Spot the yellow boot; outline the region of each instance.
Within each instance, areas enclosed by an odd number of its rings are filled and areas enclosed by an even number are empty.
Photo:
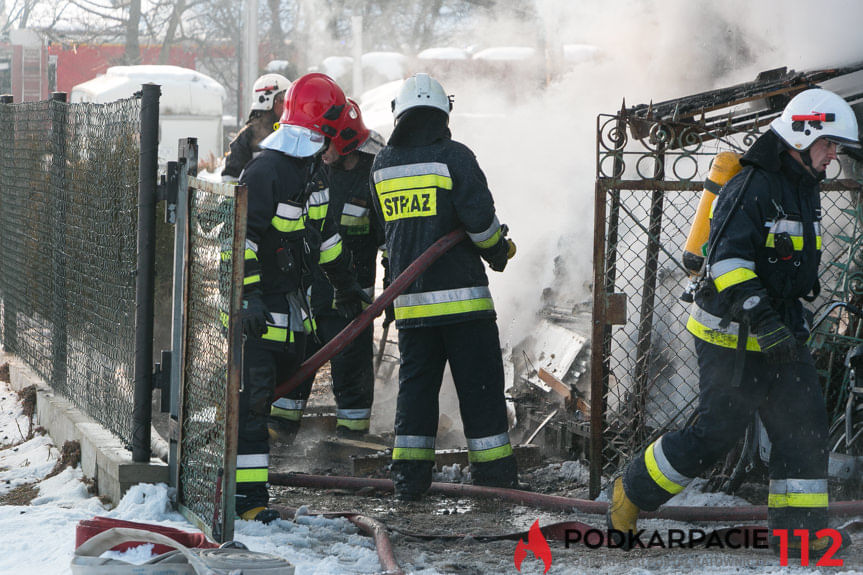
[[[268,524],[275,520],[280,518],[278,511],[266,507],[260,506],[248,510],[240,514],[239,517],[244,520],[252,520],[267,524]]]
[[[607,512],[607,525],[609,530],[613,530],[624,534],[636,532],[638,515],[640,510],[627,496],[624,489],[622,478],[618,477],[614,481],[611,488],[611,497],[609,497],[609,506]],[[622,538],[620,534],[610,532],[610,536],[615,545],[629,549],[629,545]]]

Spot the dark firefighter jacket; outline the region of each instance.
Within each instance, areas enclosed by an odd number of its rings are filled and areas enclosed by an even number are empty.
[[[244,299],[259,293],[275,321],[261,338],[266,341],[281,342],[290,341],[292,332],[309,331],[311,324],[306,292],[312,272],[319,264],[335,286],[347,285],[353,280],[348,268],[348,259],[342,250],[342,241],[335,226],[324,222],[323,230],[310,223],[307,201],[315,189],[306,185],[310,167],[309,160],[294,158],[273,150],[264,150],[247,165],[240,178],[240,183],[248,187],[247,237],[245,255]]]
[[[744,168],[724,186],[714,205],[709,244],[713,250],[708,262],[713,289],[698,290],[687,327],[696,337],[723,347],[736,348],[740,303],[753,296],[769,300],[770,307],[760,320],[779,319],[801,340],[808,336],[808,326],[800,299],[818,289],[818,270],[821,256],[820,205],[820,182],[787,153],[781,141],[772,131],[761,136],[741,159]],[[760,352],[755,336],[749,335],[747,349]],[[724,327],[719,325],[724,317],[735,321]],[[723,231],[719,234],[723,221],[731,218]],[[754,323],[753,328],[756,334],[759,326]]]
[[[322,181],[320,192],[312,195],[308,213],[322,225],[324,217],[331,219],[339,231],[345,250],[351,257],[352,266],[359,284],[371,297],[376,275],[376,258],[379,247],[384,243],[383,232],[377,219],[372,215],[371,194],[368,180],[374,156],[360,151],[358,163],[350,171],[322,165],[319,177]],[[311,303],[315,315],[333,312],[332,302],[333,296],[332,286],[320,272],[313,281]],[[324,209],[317,208],[323,203]]]
[[[462,225],[470,237],[455,246],[423,272],[394,303],[397,328],[440,325],[473,319],[496,317],[481,256],[487,259],[507,249],[485,176],[470,149],[451,139],[445,113],[429,108],[414,108],[406,112],[399,121],[386,147],[378,153],[373,164],[370,183],[374,190],[373,201],[377,215],[383,222],[391,276],[393,280],[438,239]]]
[[[274,124],[280,120],[271,110],[253,112],[249,119],[237,135],[230,143],[223,170],[221,174],[224,180],[237,181],[243,169],[252,158],[261,151],[259,144],[267,136],[273,132]]]

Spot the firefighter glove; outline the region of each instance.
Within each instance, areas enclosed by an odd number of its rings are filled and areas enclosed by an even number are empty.
[[[501,238],[500,241],[486,251],[482,255],[484,259],[488,262],[490,268],[497,272],[502,272],[505,268],[508,262],[510,249],[511,251],[510,242],[505,238]]]
[[[267,322],[274,323],[273,317],[269,312],[261,299],[260,295],[252,295],[243,300],[243,305],[242,314],[241,314],[244,332],[247,336],[259,338],[267,331]]]
[[[508,245],[507,256],[507,260],[511,259],[515,256],[517,249],[516,250],[516,245],[512,239],[507,238]]]
[[[372,298],[366,293],[355,279],[349,285],[338,288],[334,288],[334,307],[343,318],[352,319],[361,313],[363,308],[362,304],[372,304]]]
[[[781,321],[775,320],[770,320],[758,326],[757,341],[766,359],[769,363],[778,364],[789,363],[797,360],[797,342],[792,332]]]

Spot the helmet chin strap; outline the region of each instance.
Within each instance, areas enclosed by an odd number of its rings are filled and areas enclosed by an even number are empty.
[[[803,163],[806,167],[810,169],[813,173],[817,172],[813,165],[809,148],[800,152],[800,156]]]

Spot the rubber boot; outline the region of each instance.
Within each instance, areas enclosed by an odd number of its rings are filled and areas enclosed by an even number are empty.
[[[640,509],[630,500],[624,489],[622,477],[617,477],[610,488],[609,505],[607,512],[607,524],[611,541],[615,546],[626,549],[631,549],[632,539],[629,534],[634,534],[637,530],[637,520]]]
[[[280,518],[278,511],[264,507],[255,507],[240,514],[240,518],[244,520],[253,520],[264,524],[268,524],[275,520]]]

